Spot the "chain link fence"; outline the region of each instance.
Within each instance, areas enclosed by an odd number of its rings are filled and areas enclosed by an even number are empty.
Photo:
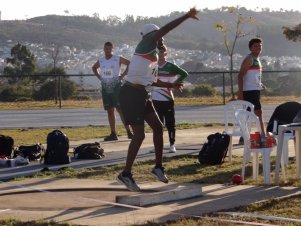
[[[61,108],[61,101],[66,99],[83,100],[97,100],[101,99],[101,83],[94,74],[66,75],[51,75],[35,74],[33,75],[0,75],[0,102],[19,101],[33,100],[35,101],[54,100],[59,102]],[[220,97],[225,104],[226,97],[232,96],[231,90],[231,80],[229,71],[214,71],[212,72],[190,72],[188,77],[185,80],[185,87],[182,93],[175,91],[175,97],[192,97],[215,96]],[[279,96],[301,96],[301,71],[296,70],[294,71],[264,71],[262,81],[268,88],[262,95]],[[232,71],[233,89],[235,95],[237,91],[237,71]]]

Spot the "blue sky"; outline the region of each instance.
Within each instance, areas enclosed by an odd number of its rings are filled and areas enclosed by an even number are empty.
[[[269,8],[272,10],[280,10],[281,8],[285,10],[297,10],[301,12],[301,1],[297,0],[290,0],[280,1],[270,0],[266,1],[260,0],[229,0],[225,1],[217,0],[183,0],[179,1],[169,0],[155,0],[145,1],[129,0],[125,1],[121,0],[87,0],[83,1],[77,0],[16,0],[12,1],[6,0],[7,1],[2,0],[0,6],[1,16],[2,20],[24,19],[39,16],[51,14],[64,15],[86,15],[91,16],[95,13],[99,14],[101,18],[106,17],[109,15],[114,15],[124,19],[124,15],[145,16],[157,16],[169,14],[170,12],[177,11],[185,11],[194,6],[200,9],[208,8],[209,9],[214,9],[219,8],[222,6],[242,6],[252,10],[256,9]],[[66,9],[69,13],[65,13]]]

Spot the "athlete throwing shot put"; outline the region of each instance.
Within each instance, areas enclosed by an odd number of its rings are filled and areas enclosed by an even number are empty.
[[[124,116],[125,124],[131,125],[134,135],[129,145],[125,167],[123,171],[117,176],[117,180],[125,185],[130,191],[139,191],[140,188],[135,181],[132,175],[132,167],[141,145],[145,137],[144,125],[144,121],[146,121],[153,131],[153,139],[155,150],[155,166],[151,172],[151,174],[158,178],[161,182],[168,183],[168,179],[164,172],[163,161],[163,126],[154,108],[150,98],[150,87],[154,86],[172,88],[181,90],[183,87],[183,83],[173,83],[157,80],[158,66],[158,60],[157,49],[160,49],[163,45],[163,36],[189,18],[198,19],[197,16],[198,11],[194,8],[192,8],[184,15],[172,21],[160,28],[153,24],[145,24],[141,33],[142,39],[137,46],[129,66],[128,74],[125,78],[125,82],[120,91],[119,98],[120,106]]]

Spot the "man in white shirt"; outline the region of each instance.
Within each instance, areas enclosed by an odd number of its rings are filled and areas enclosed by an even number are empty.
[[[105,141],[109,141],[118,140],[115,123],[115,108],[119,113],[122,121],[125,127],[129,139],[132,139],[133,135],[130,130],[129,125],[125,125],[123,115],[120,109],[119,104],[118,98],[121,85],[121,81],[127,73],[130,61],[121,56],[113,55],[113,44],[110,42],[106,42],[104,45],[104,51],[105,55],[104,57],[100,57],[98,61],[93,65],[92,69],[97,78],[101,81],[102,89],[102,97],[104,108],[107,111],[109,124],[110,124],[111,134],[103,139]],[[121,64],[126,65],[126,69],[120,74],[121,69]]]

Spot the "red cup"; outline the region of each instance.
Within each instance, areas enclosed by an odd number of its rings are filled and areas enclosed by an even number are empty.
[[[250,136],[250,140],[260,140],[260,134],[258,133],[251,133]]]
[[[259,148],[260,146],[260,133],[251,133],[250,136],[250,146],[251,144],[250,148],[252,149],[255,148]]]

